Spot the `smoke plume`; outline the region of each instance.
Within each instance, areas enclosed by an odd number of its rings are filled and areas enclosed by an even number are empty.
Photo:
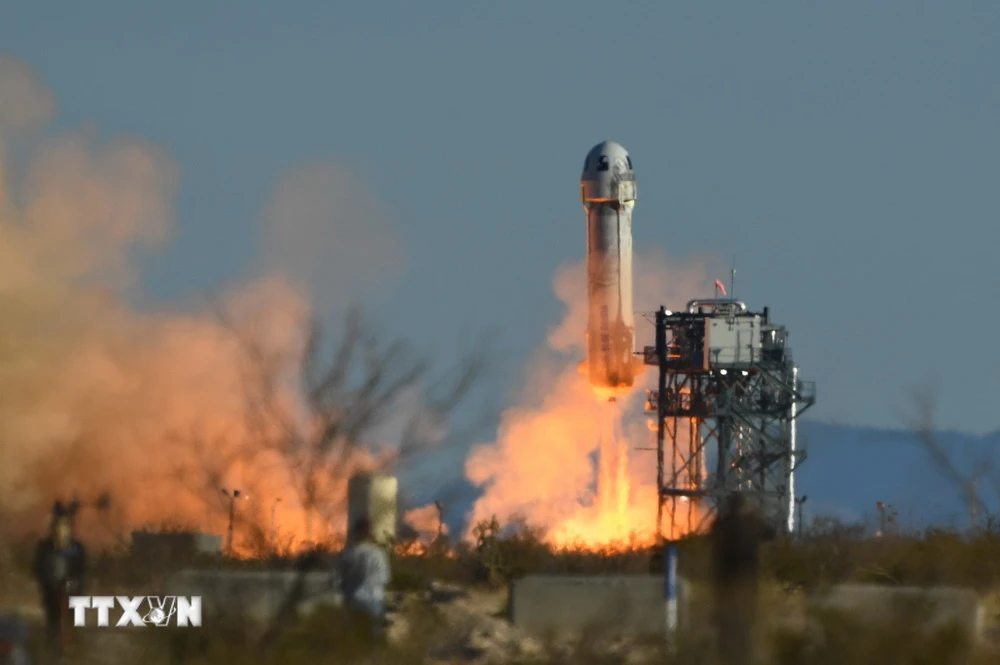
[[[653,531],[656,508],[655,454],[637,449],[651,447],[654,443],[642,412],[643,388],[654,381],[653,372],[646,372],[631,395],[611,405],[596,399],[586,377],[576,369],[583,357],[587,312],[586,263],[582,260],[559,268],[554,279],[554,291],[566,308],[564,319],[549,334],[547,344],[530,362],[520,402],[503,414],[496,441],[475,448],[466,462],[467,479],[484,490],[471,512],[469,526],[495,516],[502,521],[520,517],[531,526],[543,529],[553,544],[593,546],[620,544],[632,538],[647,539]],[[638,310],[651,312],[662,305],[676,309],[695,297],[711,293],[717,263],[708,257],[684,261],[669,259],[661,250],[647,250],[635,254],[635,300]],[[637,316],[637,345],[652,344],[653,324]]]
[[[55,104],[53,94],[38,82],[37,78],[30,68],[14,59],[0,55],[0,101],[0,139],[4,131],[21,132],[33,132],[43,127],[51,121],[55,111]]]
[[[111,530],[169,521],[217,532],[224,528],[224,488],[242,488],[241,513],[270,516],[272,509],[283,532],[301,532],[308,525],[292,481],[272,452],[246,448],[268,434],[247,415],[248,371],[266,360],[281,378],[270,402],[301,414],[303,400],[293,376],[313,308],[306,291],[331,301],[356,296],[355,269],[368,292],[378,287],[380,275],[398,273],[403,251],[382,207],[357,178],[327,163],[294,172],[279,184],[264,216],[269,221],[262,235],[268,272],[223,294],[216,306],[188,312],[172,305],[136,309],[142,252],[162,247],[171,235],[179,170],[160,148],[126,137],[100,142],[82,131],[33,139],[22,169],[0,160],[0,456],[0,502],[11,526],[45,526],[38,518],[54,499],[76,496],[86,502],[105,492],[112,495]],[[45,128],[55,112],[51,92],[20,62],[0,57],[0,149]],[[247,360],[247,339],[259,357]],[[347,259],[364,256],[366,267]]]
[[[343,166],[328,162],[316,162],[298,168],[280,180],[265,208],[260,238],[262,266],[267,271],[286,275],[308,291],[314,306],[325,312],[342,309],[362,294],[368,298],[384,293],[387,286],[395,284],[405,271],[405,254],[402,239],[391,223],[391,213],[375,196],[368,184]]]

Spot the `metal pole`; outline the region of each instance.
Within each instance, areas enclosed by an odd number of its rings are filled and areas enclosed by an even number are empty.
[[[230,496],[230,502],[229,521],[228,523],[227,552],[229,556],[232,556],[233,544],[234,517],[235,501],[235,497]]]
[[[978,475],[972,478],[971,483],[971,491],[969,513],[970,529],[975,530],[978,528]]]
[[[438,522],[437,533],[436,537],[439,543],[443,540],[443,532],[444,528],[443,521],[443,506],[437,499],[434,504],[437,511],[438,517]]]
[[[272,543],[276,548],[277,544],[276,519],[276,509],[277,503],[281,501],[281,497],[276,498],[272,505],[271,516],[271,535]]]
[[[676,638],[678,623],[677,549],[675,543],[670,542],[665,545],[664,553],[665,563],[664,567],[665,573],[665,607],[667,648],[672,651],[676,649]]]
[[[233,534],[234,526],[235,500],[240,497],[241,493],[240,490],[234,490],[230,493],[226,488],[222,488],[221,493],[230,499],[230,503],[227,545],[227,552],[228,556],[232,556],[233,550]]]
[[[655,340],[658,365],[657,423],[657,520],[656,524],[657,536],[661,543],[663,542],[663,526],[664,480],[665,410],[664,405],[666,389],[666,366],[667,362],[666,341],[666,308],[662,306],[656,313],[656,327]]]

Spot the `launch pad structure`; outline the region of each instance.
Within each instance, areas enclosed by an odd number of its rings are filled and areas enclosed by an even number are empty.
[[[646,411],[655,421],[657,437],[657,478],[658,490],[657,535],[670,541],[702,530],[724,496],[737,491],[754,500],[763,517],[778,527],[794,533],[796,516],[795,471],[805,458],[805,451],[797,445],[796,419],[815,403],[815,383],[799,380],[799,370],[786,343],[787,329],[771,322],[766,306],[760,313],[750,312],[742,301],[718,298],[689,301],[686,312],[671,312],[662,307],[652,317],[656,330],[655,345],[643,348],[643,363],[659,368],[657,389],[648,391]]]

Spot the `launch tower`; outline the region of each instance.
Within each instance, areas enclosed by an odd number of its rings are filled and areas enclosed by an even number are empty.
[[[703,527],[723,496],[736,490],[756,499],[765,517],[776,525],[793,532],[795,517],[795,471],[806,455],[797,444],[796,419],[815,402],[815,383],[801,381],[790,350],[786,345],[787,329],[771,322],[766,306],[761,313],[748,312],[745,304],[735,299],[691,300],[685,312],[671,312],[662,307],[654,316],[656,345],[644,347],[644,363],[659,368],[657,391],[649,391],[646,409],[657,429],[658,499],[657,532],[670,540]]]

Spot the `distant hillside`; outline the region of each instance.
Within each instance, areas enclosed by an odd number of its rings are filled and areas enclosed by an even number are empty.
[[[968,510],[959,491],[934,465],[928,452],[910,431],[884,430],[809,422],[803,422],[801,429],[803,441],[808,446],[808,458],[799,471],[799,493],[809,496],[806,506],[815,514],[837,515],[849,519],[859,519],[876,514],[875,503],[879,501],[895,504],[902,526],[952,525],[964,526],[968,519]],[[1000,505],[997,489],[1000,485],[1000,467],[992,474],[984,462],[1000,463],[1000,430],[984,437],[953,432],[937,433],[937,442],[951,457],[964,476],[971,477],[974,470],[979,467],[985,473],[979,484],[982,498],[993,511]]]
[[[797,474],[797,494],[809,496],[805,508],[806,519],[816,515],[833,516],[848,520],[875,520],[877,501],[891,504],[897,509],[901,526],[919,528],[930,525],[965,526],[969,513],[958,489],[935,468],[928,453],[912,433],[901,430],[885,430],[805,421],[800,424],[800,442],[807,448],[808,456]],[[410,507],[424,505],[438,499],[444,504],[446,521],[453,532],[459,529],[479,492],[464,480],[463,465],[467,449],[453,444],[428,455],[399,476],[407,493],[402,499]],[[981,437],[951,431],[938,433],[938,441],[953,457],[957,466],[968,476],[975,467],[985,470],[980,486],[983,499],[993,511],[1000,506],[1000,430]],[[988,459],[997,464],[997,470],[992,472],[982,463]]]

